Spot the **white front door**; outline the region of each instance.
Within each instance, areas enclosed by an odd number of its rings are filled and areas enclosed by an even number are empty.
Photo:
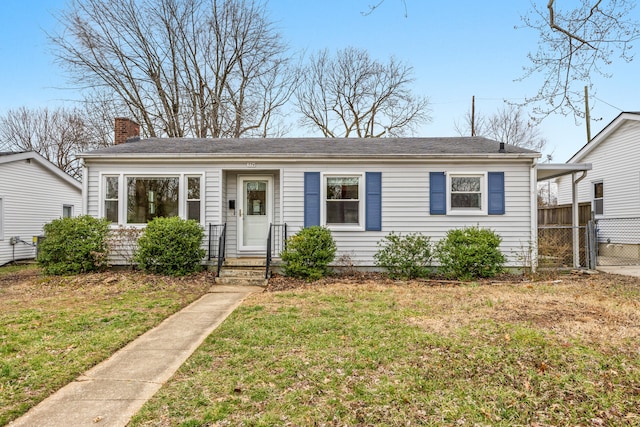
[[[238,210],[238,248],[242,251],[266,251],[267,236],[269,231],[269,226],[273,217],[272,213],[273,187],[273,178],[269,176],[238,176],[238,192],[237,199],[239,203]]]

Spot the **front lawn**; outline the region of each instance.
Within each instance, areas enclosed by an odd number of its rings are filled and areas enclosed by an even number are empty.
[[[134,418],[131,425],[196,426],[320,426],[435,425],[467,426],[640,425],[640,286],[638,280],[605,274],[595,276],[563,277],[561,282],[434,286],[424,282],[392,284],[376,282],[327,284],[250,296],[206,341],[174,377]]]
[[[130,341],[206,292],[211,284],[210,278],[203,274],[182,279],[173,279],[127,272],[90,274],[66,277],[44,277],[35,266],[0,268],[0,426],[8,423],[97,363],[107,358]]]

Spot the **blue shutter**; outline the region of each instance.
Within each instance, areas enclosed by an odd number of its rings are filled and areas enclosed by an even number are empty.
[[[504,172],[488,172],[488,215],[500,215],[505,214],[505,206],[504,183]]]
[[[381,172],[366,172],[365,178],[366,184],[366,231],[381,231]]]
[[[446,176],[444,172],[430,172],[430,215],[446,215]]]
[[[317,225],[320,225],[320,172],[304,172],[304,226],[305,228]]]

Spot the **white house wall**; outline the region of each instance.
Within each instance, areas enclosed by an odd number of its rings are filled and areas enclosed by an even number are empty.
[[[579,162],[592,163],[592,169],[582,181],[578,183],[578,194],[579,202],[591,202],[593,198],[592,187],[594,182],[602,181],[604,191],[603,218],[640,217],[640,121],[628,121],[623,124],[583,158]],[[558,204],[567,204],[572,202],[571,189],[571,176],[569,175],[558,179]]]
[[[288,225],[289,233],[293,234],[303,226],[304,210],[303,201],[304,171],[347,173],[382,172],[382,231],[334,231],[333,235],[338,247],[338,256],[347,255],[358,265],[370,266],[378,249],[377,242],[393,231],[404,234],[418,232],[431,237],[433,242],[439,240],[451,229],[477,225],[490,228],[498,233],[502,238],[501,250],[507,255],[511,265],[522,264],[522,256],[532,243],[531,228],[532,215],[531,194],[531,162],[517,164],[500,164],[452,165],[448,164],[432,165],[399,163],[390,165],[365,165],[349,166],[343,165],[319,167],[312,164],[302,164],[286,168],[283,173],[284,193],[283,207],[284,221]],[[505,215],[429,215],[429,172],[449,172],[470,172],[499,171],[505,173]]]
[[[35,248],[21,243],[12,247],[9,242],[11,237],[20,237],[23,241],[32,242],[33,236],[43,235],[43,225],[63,216],[63,205],[73,205],[73,216],[81,214],[82,206],[82,196],[80,188],[74,186],[56,176],[34,159],[29,161],[25,160],[19,160],[0,164],[0,199],[2,199],[2,232],[0,236],[0,266],[13,260],[35,258]]]
[[[431,237],[434,242],[440,239],[451,229],[477,225],[491,228],[503,238],[501,249],[508,257],[511,265],[521,265],[523,255],[535,238],[532,234],[532,218],[534,210],[531,181],[533,172],[531,160],[525,159],[520,161],[478,161],[472,164],[463,160],[456,164],[441,162],[366,162],[331,164],[316,162],[261,162],[254,168],[246,168],[244,164],[229,162],[187,163],[181,164],[175,160],[171,164],[147,163],[89,163],[88,200],[88,214],[98,215],[101,202],[99,191],[100,176],[107,174],[143,174],[205,173],[203,225],[228,222],[227,257],[237,256],[235,237],[237,217],[228,209],[228,200],[236,198],[237,174],[269,174],[274,176],[274,195],[275,201],[274,222],[285,222],[290,236],[303,227],[304,209],[304,172],[351,173],[382,172],[382,231],[334,231],[333,235],[338,247],[339,255],[347,255],[359,266],[373,266],[373,256],[378,249],[377,242],[392,231],[403,233],[419,232]],[[505,172],[505,215],[429,215],[429,172],[488,172]]]

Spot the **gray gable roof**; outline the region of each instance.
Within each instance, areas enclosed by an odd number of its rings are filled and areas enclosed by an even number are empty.
[[[207,139],[187,138],[166,138],[132,139],[125,143],[85,153],[81,157],[91,158],[110,157],[165,157],[169,155],[192,156],[227,156],[298,157],[384,157],[468,155],[480,155],[499,154],[500,143],[483,137],[441,137],[437,138],[278,138]],[[505,144],[505,153],[523,155],[527,157],[539,157],[539,154],[531,150]]]

